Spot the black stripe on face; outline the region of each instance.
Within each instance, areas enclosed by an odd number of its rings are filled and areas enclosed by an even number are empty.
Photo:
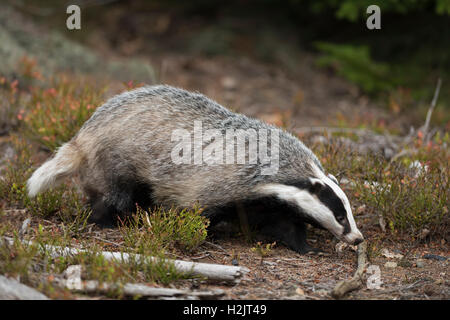
[[[339,224],[340,224],[344,227],[343,234],[348,234],[350,231],[350,226],[349,222],[347,218],[347,214],[346,210],[342,201],[328,185],[324,185],[319,188],[316,194],[320,201],[330,209],[333,213],[335,217]]]
[[[329,208],[340,225],[344,226],[343,235],[347,234],[351,231],[349,222],[347,218],[347,213],[344,205],[342,201],[328,185],[317,182],[311,182],[308,178],[303,180],[297,181],[285,183],[285,184],[294,186],[300,189],[308,190],[311,194],[316,195],[319,200],[326,206]]]

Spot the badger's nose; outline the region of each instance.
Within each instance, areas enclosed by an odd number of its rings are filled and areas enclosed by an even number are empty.
[[[365,240],[361,237],[362,238],[358,238],[354,240],[353,245],[357,245],[364,241]]]

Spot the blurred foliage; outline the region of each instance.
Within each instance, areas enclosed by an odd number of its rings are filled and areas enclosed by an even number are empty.
[[[327,0],[313,1],[289,0],[293,6],[301,6],[307,3],[309,8],[312,13],[318,14],[327,10],[331,10],[335,11],[335,16],[340,19],[345,19],[354,22],[359,18],[366,16],[366,8],[371,5],[378,5],[383,13],[392,13],[405,14],[419,10],[429,9],[431,6],[437,14],[445,15],[444,14],[450,15],[450,1],[446,0],[405,0],[407,1],[389,0],[378,1],[370,0]]]
[[[227,55],[248,56],[284,67],[295,73],[300,69],[298,63],[305,51],[319,51],[324,54],[318,60],[319,66],[330,67],[343,77],[359,86],[363,92],[383,98],[388,103],[398,90],[411,90],[411,98],[419,103],[399,107],[403,109],[415,107],[425,108],[432,96],[437,77],[444,79],[439,101],[448,106],[450,99],[450,82],[445,80],[450,76],[450,0],[291,0],[231,0],[226,2],[215,0],[197,0],[187,1],[171,0],[99,1],[73,1],[82,7],[84,28],[78,32],[72,32],[65,29],[65,3],[57,0],[41,1],[31,0],[24,4],[14,6],[25,12],[35,11],[34,18],[72,39],[92,44],[99,38],[109,43],[111,49],[131,57],[158,52],[163,55],[169,51],[177,51],[181,54]],[[367,30],[365,20],[368,15],[366,11],[369,5],[378,5],[381,10],[381,30]],[[79,63],[77,59],[64,58],[64,62],[73,60],[81,70],[86,63]],[[96,38],[91,36],[97,32]]]
[[[371,93],[393,89],[394,83],[389,78],[389,67],[387,64],[374,62],[370,55],[368,46],[357,46],[333,44],[329,43],[319,42],[316,47],[325,54],[317,59],[317,65],[322,66],[331,67],[340,75],[350,81],[359,85],[366,92]]]

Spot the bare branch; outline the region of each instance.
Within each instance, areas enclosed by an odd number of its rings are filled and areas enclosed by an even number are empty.
[[[332,291],[331,294],[334,298],[338,299],[343,297],[346,293],[359,288],[362,284],[362,276],[365,270],[366,265],[367,261],[367,254],[366,256],[367,245],[365,241],[358,246],[358,266],[356,271],[353,277],[349,280],[344,280],[339,282]]]
[[[440,90],[442,81],[441,82],[441,78],[439,78],[437,84],[432,101],[429,109],[427,113],[426,120],[424,126],[420,129],[423,133],[425,139],[428,132],[429,126],[429,125],[433,111],[434,111],[436,105]]]

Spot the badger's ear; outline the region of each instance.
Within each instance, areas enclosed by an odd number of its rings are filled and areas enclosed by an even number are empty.
[[[339,185],[339,183],[335,176],[331,174],[326,175],[329,177],[327,178],[329,178],[338,185]]]
[[[308,191],[312,194],[318,194],[323,187],[324,187],[324,183],[319,179],[315,178],[309,178],[310,186],[309,184]]]

